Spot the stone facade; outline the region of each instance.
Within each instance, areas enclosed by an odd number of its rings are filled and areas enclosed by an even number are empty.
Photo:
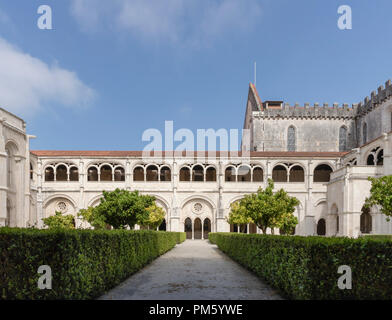
[[[0,225],[27,227],[31,225],[43,227],[42,220],[58,211],[75,215],[77,225],[87,227],[76,215],[80,209],[99,204],[103,190],[125,189],[155,196],[158,204],[166,211],[165,230],[176,231],[188,230],[189,238],[204,238],[209,231],[241,231],[225,222],[232,203],[266,185],[268,178],[274,179],[276,188],[283,188],[301,201],[295,213],[299,221],[295,234],[306,235],[350,236],[356,237],[363,233],[392,234],[392,226],[376,207],[365,213],[362,205],[370,190],[369,176],[377,177],[392,174],[392,86],[389,80],[385,87],[381,87],[362,103],[350,106],[290,106],[281,102],[262,102],[254,86],[250,84],[244,124],[244,128],[250,130],[250,158],[236,154],[227,155],[218,153],[217,157],[197,160],[196,154],[186,155],[165,153],[163,157],[144,157],[140,151],[29,151],[29,137],[25,131],[25,122],[0,108]],[[249,226],[244,232],[261,232],[253,226]]]

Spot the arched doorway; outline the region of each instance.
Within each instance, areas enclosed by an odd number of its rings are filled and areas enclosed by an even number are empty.
[[[166,231],[166,220],[164,219],[159,227],[159,229],[157,230],[162,231]]]
[[[196,218],[194,221],[194,239],[202,239],[202,224],[200,218]]]
[[[370,209],[368,208],[363,208],[362,211],[362,213],[360,217],[360,229],[361,233],[365,234],[369,234],[371,232],[372,228],[372,217],[370,213]]]
[[[184,225],[184,232],[186,232],[186,239],[192,239],[192,222],[190,218],[186,218]]]
[[[326,224],[325,219],[320,219],[317,224],[317,235],[321,236],[325,236],[326,234]]]
[[[211,222],[209,218],[205,218],[207,219],[204,219],[203,227],[204,239],[208,239],[208,235],[210,231],[211,233]]]

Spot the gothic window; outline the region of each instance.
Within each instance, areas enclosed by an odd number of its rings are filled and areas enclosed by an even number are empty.
[[[192,174],[192,181],[204,181],[204,170],[202,166],[201,165],[197,165],[193,167]]]
[[[279,166],[274,167],[272,174],[272,178],[274,182],[287,182],[288,180],[287,169],[283,166],[281,165],[277,165]]]
[[[56,181],[67,181],[67,167],[64,165],[58,165],[56,169]]]
[[[323,164],[318,166],[317,166],[314,171],[313,180],[315,182],[329,182],[330,180],[330,174],[331,174],[333,170],[332,169],[329,165]]]
[[[360,217],[360,230],[363,234],[367,234],[371,232],[372,228],[372,219],[369,208],[363,208],[362,211],[362,213]]]
[[[124,168],[120,167],[116,167],[114,171],[114,181],[125,181],[125,172]]]
[[[263,169],[259,167],[255,167],[253,170],[253,182],[263,182]]]
[[[341,126],[339,132],[339,151],[342,152],[346,151],[347,149],[347,128],[345,126]]]
[[[339,233],[339,227],[340,229],[339,222],[339,215],[336,215],[336,232]]]
[[[78,181],[79,179],[78,168],[76,167],[71,167],[70,170],[70,181]]]
[[[232,166],[225,168],[225,181],[228,182],[235,182],[236,180],[235,168]]]
[[[182,169],[181,167],[180,174],[180,181],[190,181],[190,169],[187,167],[183,167]]]
[[[216,180],[216,169],[212,167],[210,167],[206,169],[206,181],[209,182],[215,182]]]
[[[317,235],[321,236],[325,236],[326,234],[326,223],[325,219],[320,219],[317,224]]]
[[[144,181],[144,168],[142,167],[136,167],[135,169],[134,167],[133,174],[133,180],[136,181]]]
[[[297,165],[298,166],[295,166],[291,167],[290,172],[289,178],[289,182],[303,182],[305,181],[305,177],[303,168]]]
[[[367,142],[367,123],[364,123],[363,128],[362,137],[363,135],[363,144],[366,144]]]
[[[100,181],[112,181],[112,169],[109,165],[105,165],[100,168]]]
[[[161,168],[160,173],[160,181],[165,181],[163,182],[171,181],[171,171],[169,167],[168,167],[165,166]]]
[[[87,172],[88,174],[88,181],[98,181],[98,171],[96,167],[90,167]]]
[[[54,181],[54,169],[51,167],[47,167],[45,170],[45,181]]]
[[[251,169],[247,166],[241,166],[238,168],[237,181],[242,182],[250,182],[251,180]]]
[[[296,151],[296,131],[294,127],[292,126],[291,125],[288,129],[287,144],[287,151]]]

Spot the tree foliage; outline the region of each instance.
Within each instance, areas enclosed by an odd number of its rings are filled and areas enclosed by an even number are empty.
[[[146,221],[144,221],[143,225],[147,227],[149,228],[147,229],[155,230],[160,226],[163,221],[165,217],[165,211],[160,207],[158,207],[154,202],[154,204],[147,208],[148,213],[148,217]]]
[[[106,221],[106,217],[93,207],[89,207],[86,209],[81,209],[78,214],[78,216],[82,218],[82,219],[90,224],[94,229],[98,230],[107,229],[108,225]]]
[[[142,224],[149,219],[149,212],[147,209],[154,204],[155,198],[148,195],[140,195],[138,191],[131,192],[126,190],[115,189],[117,190],[110,192],[103,191],[103,197],[100,204],[93,209],[94,215],[96,217],[104,217],[104,221],[115,229],[124,229],[128,227],[132,229],[134,228],[135,224]]]
[[[253,223],[252,219],[250,217],[246,216],[245,207],[240,205],[240,200],[236,202],[232,203],[230,207],[231,209],[229,215],[226,219],[229,224],[246,225],[246,224]]]
[[[265,235],[267,228],[280,228],[283,233],[292,233],[292,229],[298,224],[297,218],[293,215],[295,208],[299,203],[298,199],[291,197],[282,189],[281,189],[274,193],[273,191],[274,185],[273,181],[269,178],[267,188],[264,190],[261,188],[255,193],[246,196],[239,202],[238,206],[234,205],[229,216],[230,223],[239,223],[237,222],[249,223],[254,222],[262,231]]]
[[[63,215],[60,211],[56,211],[54,216],[47,217],[42,219],[45,225],[50,229],[75,229],[75,223],[74,216],[72,215]]]
[[[388,219],[392,216],[392,176],[385,176],[380,178],[376,178],[368,177],[372,184],[370,192],[371,196],[367,198],[364,205],[368,208],[374,205],[380,206],[382,213],[386,215]]]

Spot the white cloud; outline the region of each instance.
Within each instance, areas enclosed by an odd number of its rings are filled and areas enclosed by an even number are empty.
[[[200,42],[235,32],[245,32],[255,25],[261,14],[261,8],[258,0],[213,0],[209,1],[197,0],[115,0],[98,2],[94,0],[72,0],[71,12],[84,31],[97,31],[103,28],[118,31],[124,31],[148,40],[156,40],[191,43]]]
[[[59,67],[55,64],[50,66],[44,62],[25,53],[0,37],[0,68],[1,72],[0,81],[0,106],[5,108],[13,112],[24,114],[31,114],[53,103],[65,106],[78,107],[83,107],[90,103],[95,94],[94,90],[90,88],[81,81],[75,73]]]

